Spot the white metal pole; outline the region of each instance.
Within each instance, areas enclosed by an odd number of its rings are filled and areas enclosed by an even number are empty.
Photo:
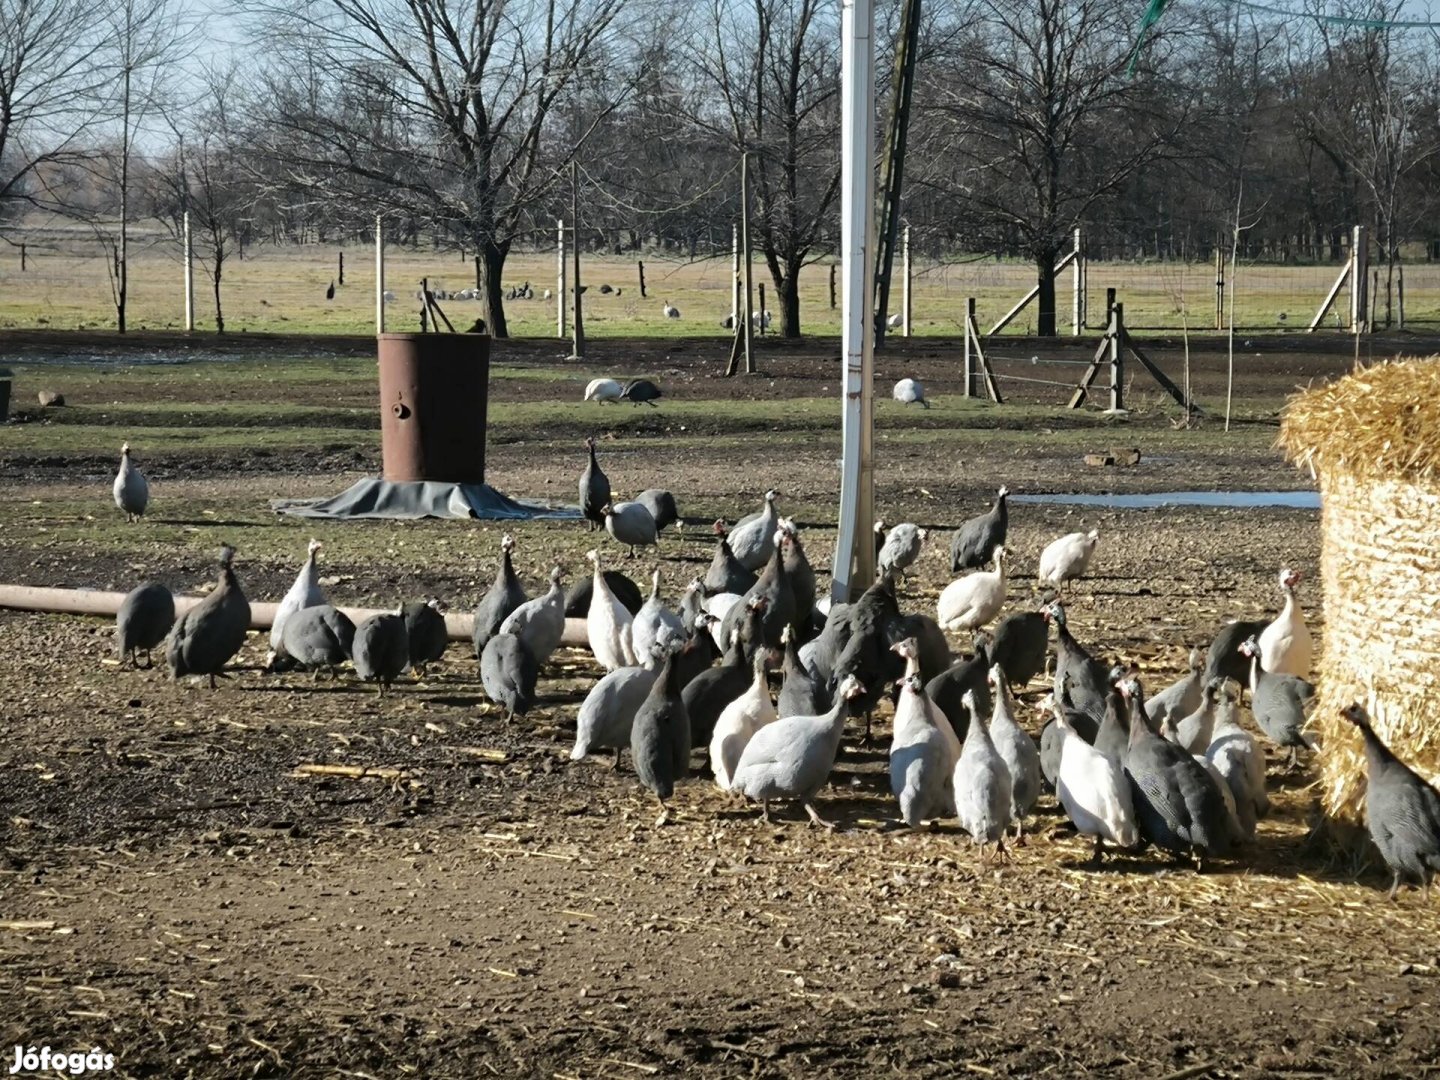
[[[874,334],[870,292],[874,254],[873,176],[874,105],[873,0],[842,0],[841,247],[843,286],[842,319],[842,358],[844,366],[840,520],[832,577],[832,602],[845,602],[872,582],[875,569],[873,521],[873,360]]]
[[[738,222],[732,222],[732,316],[735,332],[740,333],[741,304],[740,300],[741,282],[741,250],[739,226]]]
[[[1074,337],[1079,337],[1082,331],[1083,322],[1081,313],[1082,303],[1082,293],[1083,263],[1081,230],[1077,227],[1074,231],[1074,257],[1072,269],[1073,281],[1072,312],[1072,332]]]
[[[566,260],[565,225],[563,218],[557,218],[557,337],[564,339],[567,335],[567,320],[566,279],[567,275]]]
[[[912,313],[912,277],[910,239],[910,227],[907,223],[903,228],[902,241],[902,259],[903,281],[902,310],[902,335],[907,338],[911,336]]]
[[[385,274],[383,225],[381,216],[377,214],[375,221],[375,263],[376,269],[375,318],[377,335],[385,332]]]
[[[194,308],[193,245],[189,210],[183,214],[184,296],[184,324],[187,332],[193,332],[195,327]]]

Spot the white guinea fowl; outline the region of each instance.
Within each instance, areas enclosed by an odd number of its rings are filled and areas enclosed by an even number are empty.
[[[137,521],[141,519],[148,505],[149,492],[147,479],[131,461],[129,443],[122,443],[120,465],[112,487],[113,496],[116,506],[126,514],[127,521]]]
[[[1034,739],[1019,725],[1015,715],[1015,703],[1003,668],[996,663],[989,670],[988,679],[993,701],[993,712],[990,727],[991,740],[1007,767],[1011,778],[1012,812],[1017,828],[1017,838],[1021,835],[1025,818],[1033,811],[1041,792],[1041,765],[1039,751]]]
[[[764,650],[757,650],[754,660],[754,678],[747,690],[724,707],[716,721],[709,746],[709,758],[717,786],[722,790],[729,791],[733,775],[746,746],[758,731],[779,718],[771,698],[766,675]]]
[[[891,789],[899,804],[901,818],[910,828],[919,828],[924,821],[953,816],[955,812],[953,773],[962,750],[953,728],[926,693],[919,673],[918,646],[915,638],[908,638],[894,645],[892,649],[906,660],[907,671],[900,685],[900,696],[896,706],[889,757]]]
[[[631,630],[632,617],[627,609],[615,597],[604,577],[598,550],[593,549],[585,556],[594,566],[591,601],[586,620],[588,643],[597,661],[610,672],[636,664],[631,648]]]
[[[986,844],[994,843],[998,854],[1004,852],[1004,835],[1012,819],[1011,807],[1013,786],[1008,767],[994,746],[985,718],[977,708],[974,690],[967,690],[961,699],[971,718],[953,777],[955,803],[960,826],[978,844],[982,858]]]
[[[600,378],[591,381],[585,389],[584,400],[600,402],[619,402],[623,391],[623,385],[616,380],[608,378]]]
[[[664,605],[659,593],[660,573],[658,568],[652,572],[652,593],[633,617],[631,628],[631,654],[638,658],[650,658],[657,642],[667,636],[672,640],[683,640],[687,635],[681,619]]]
[[[1140,839],[1129,783],[1118,761],[1096,749],[1082,738],[1069,723],[1065,709],[1053,698],[1051,705],[1061,740],[1060,763],[1056,780],[1057,798],[1065,812],[1080,834],[1093,837],[1095,841],[1093,861],[1097,864],[1101,861],[1105,842],[1124,848],[1135,847]]]
[[[544,664],[562,642],[565,622],[565,595],[561,585],[561,569],[557,566],[552,569],[549,590],[541,596],[523,603],[504,619],[499,628],[501,634],[510,633],[520,638],[529,649],[537,667]]]
[[[1238,713],[1239,688],[1233,681],[1226,680],[1220,691],[1220,697],[1212,739],[1205,756],[1214,774],[1218,775],[1232,795],[1236,817],[1243,836],[1254,837],[1258,820],[1268,815],[1270,803],[1266,786],[1266,771],[1264,755],[1255,738],[1239,724]]]
[[[994,571],[978,571],[949,583],[941,594],[937,603],[937,618],[942,628],[952,631],[971,632],[979,629],[994,619],[1003,607],[1008,590],[1004,566],[1005,550],[1002,546],[994,551]]]
[[[911,378],[906,378],[897,381],[892,390],[892,396],[894,400],[903,404],[918,404],[927,409],[931,406],[925,395],[925,389],[921,381]]]
[[[1039,563],[1038,579],[1041,584],[1061,588],[1066,582],[1077,579],[1086,573],[1093,558],[1099,537],[1098,529],[1086,533],[1076,532],[1065,535],[1049,544],[1042,552]]]
[[[270,636],[270,646],[265,665],[267,670],[271,669],[277,657],[283,654],[283,637],[284,623],[294,612],[327,603],[326,597],[319,584],[317,558],[323,544],[317,539],[310,539],[307,549],[307,556],[295,580],[278,606],[272,621]]]
[[[1295,596],[1295,587],[1303,578],[1301,572],[1286,568],[1280,571],[1279,585],[1284,595],[1284,604],[1280,613],[1261,633],[1258,640],[1263,668],[1268,672],[1291,675],[1308,680],[1312,660],[1313,644],[1311,635]]]

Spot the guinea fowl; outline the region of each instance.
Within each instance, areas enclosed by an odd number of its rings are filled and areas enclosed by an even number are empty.
[[[1394,901],[1401,884],[1408,882],[1419,884],[1428,903],[1431,880],[1440,868],[1440,793],[1397,757],[1375,732],[1366,709],[1357,703],[1346,707],[1341,714],[1359,729],[1364,740],[1367,769],[1366,818],[1370,835],[1393,876],[1388,898]]]
[[[585,390],[583,400],[588,401],[594,400],[598,403],[611,402],[618,402],[623,392],[622,384],[616,380],[608,378],[598,378],[588,383]]]
[[[779,799],[794,800],[802,804],[812,823],[827,828],[834,828],[833,824],[821,818],[814,804],[815,797],[826,783],[835,763],[850,702],[862,693],[863,687],[852,674],[843,679],[830,710],[826,714],[811,716],[793,716],[777,720],[761,729],[750,739],[732,776],[731,789],[762,805],[762,818],[769,822],[769,802]]]
[[[1017,827],[1017,839],[1022,835],[1024,820],[1035,809],[1041,790],[1041,773],[1039,751],[1035,741],[1018,723],[1015,714],[1015,704],[1003,669],[995,663],[989,671],[989,685],[994,702],[990,728],[990,737],[996,751],[1005,763],[1011,782],[1011,815]]]
[[[742,640],[748,653],[761,646],[778,651],[783,647],[782,632],[788,626],[793,628],[795,620],[795,602],[790,580],[785,568],[783,549],[783,531],[777,530],[771,557],[760,576],[744,598],[744,605],[735,605],[727,614],[722,624],[722,637],[734,628],[743,626],[749,605],[758,600],[764,602],[757,628],[759,634],[752,638],[742,629]]]
[[[682,620],[665,606],[660,596],[660,571],[657,567],[652,573],[652,589],[649,597],[633,618],[631,629],[631,652],[637,659],[651,655],[653,649],[658,643],[668,647],[671,642],[675,642],[677,648],[688,638]]]
[[[678,610],[682,627],[687,635],[693,632],[696,621],[700,615],[706,614],[704,607],[704,589],[703,584],[699,578],[693,578],[682,595]]]
[[[1228,854],[1238,838],[1234,818],[1213,776],[1188,751],[1163,739],[1152,729],[1140,706],[1144,693],[1135,679],[1120,684],[1130,710],[1130,740],[1122,766],[1131,783],[1131,794],[1141,835],[1146,841],[1179,855],[1197,857],[1197,869],[1203,870],[1206,856]]]
[[[439,661],[448,647],[449,635],[445,620],[443,603],[437,598],[431,598],[425,601],[405,603],[400,612],[406,624],[410,669],[422,678],[429,664]]]
[[[1049,544],[1041,553],[1037,578],[1040,584],[1052,586],[1062,591],[1068,582],[1082,577],[1089,569],[1099,538],[1098,529],[1085,533],[1078,532],[1065,535]]]
[[[356,628],[352,648],[352,659],[356,673],[364,681],[378,681],[381,698],[409,664],[409,650],[408,633],[403,615],[397,613],[377,613],[362,621]],[[484,672],[484,654],[482,653],[482,676]]]
[[[550,575],[550,588],[546,593],[519,606],[501,624],[499,634],[515,634],[524,642],[537,667],[543,666],[561,643],[565,629],[564,594],[561,585],[562,572],[560,566],[554,566]]]
[[[960,826],[978,845],[983,859],[986,844],[995,843],[997,854],[1003,853],[1005,833],[1012,819],[1012,779],[1005,761],[996,750],[987,727],[984,713],[977,711],[974,693],[967,691],[964,702],[972,717],[953,776],[955,802]]]
[[[988,685],[988,673],[992,664],[984,643],[977,643],[975,654],[969,660],[961,660],[930,680],[926,687],[927,694],[949,721],[958,739],[963,741],[967,737],[971,714],[965,700],[966,694],[972,694],[980,709],[986,713],[993,707]]]
[[[499,632],[499,628],[507,617],[526,600],[525,592],[513,568],[511,553],[514,546],[514,539],[506,533],[501,540],[501,560],[494,583],[480,602],[475,613],[472,637],[475,655],[479,659],[489,639]]]
[[[611,500],[611,488],[607,477],[598,464],[595,451],[596,441],[592,436],[584,441],[588,451],[588,462],[579,480],[579,498],[582,515],[590,523],[591,532],[605,523],[604,508]]]
[[[168,587],[158,582],[148,582],[139,586],[126,595],[119,609],[116,622],[117,648],[121,662],[131,662],[136,668],[140,667],[136,654],[142,650],[146,655],[146,669],[153,667],[152,649],[164,641],[175,621],[175,607],[173,595]]]
[[[794,602],[794,614],[792,622],[799,644],[808,641],[815,633],[816,576],[802,545],[798,528],[792,519],[781,518],[780,527],[786,538],[782,546],[785,573],[789,580]]]
[[[142,518],[148,505],[149,494],[148,483],[143,474],[133,464],[130,457],[130,448],[128,442],[122,444],[120,465],[112,487],[114,501],[116,506],[125,513],[127,522],[138,521]]]
[[[629,747],[633,720],[659,674],[661,665],[657,663],[652,667],[636,666],[619,668],[607,674],[594,685],[578,710],[576,739],[571,754],[571,760],[580,760],[588,754],[603,749],[614,750],[614,768],[619,768],[622,750]]]
[[[743,566],[735,556],[727,538],[723,520],[714,522],[714,531],[717,537],[717,544],[715,554],[703,580],[704,587],[707,595],[730,593],[743,596],[757,580],[757,574]]]
[[[743,628],[734,630],[720,665],[700,673],[684,687],[682,692],[690,723],[695,748],[708,746],[716,723],[724,708],[743,693],[750,680],[751,668],[744,645],[745,634]],[[759,607],[752,605],[747,614],[747,622],[753,632],[761,614]]]
[[[332,677],[336,675],[336,669],[352,656],[356,626],[349,617],[329,604],[322,604],[296,611],[287,621],[281,644],[280,654],[288,657],[303,668],[313,670],[317,679],[321,668],[328,670]]]
[[[665,489],[652,488],[641,492],[634,500],[644,506],[650,513],[654,521],[657,534],[670,525],[679,521],[680,517],[675,499],[672,493]]]
[[[848,611],[849,635],[844,648],[835,661],[833,678],[841,681],[853,675],[862,688],[852,704],[852,711],[865,714],[865,741],[870,741],[873,711],[886,691],[903,673],[904,664],[891,649],[893,642],[889,630],[900,617],[894,593],[894,579],[886,576],[870,586]]]
[[[919,671],[918,645],[914,639],[906,639],[893,646],[893,650],[906,661],[906,672],[902,679],[894,718],[889,758],[891,789],[899,804],[901,820],[912,828],[919,828],[923,821],[953,816],[955,812],[953,773],[962,747],[950,725],[927,695]]]
[[[896,382],[892,390],[893,399],[904,404],[918,404],[928,410],[931,406],[930,402],[926,399],[924,386],[918,380],[911,378],[905,378]]]
[[[1045,613],[1038,611],[1012,613],[1000,621],[993,633],[989,647],[991,662],[1000,666],[1011,686],[1025,687],[1034,677],[1045,671],[1049,641],[1049,625]]]
[[[1261,665],[1268,671],[1305,679],[1309,676],[1313,650],[1311,635],[1295,597],[1295,587],[1304,577],[1299,571],[1285,568],[1280,571],[1279,585],[1285,599],[1282,610],[1259,635]]]
[[[784,654],[782,665],[783,679],[776,706],[778,715],[782,717],[793,715],[817,715],[825,711],[829,705],[828,697],[799,658],[793,630],[787,627],[782,635]]]
[[[1315,687],[1306,680],[1293,676],[1273,673],[1266,670],[1261,662],[1258,642],[1253,636],[1241,644],[1240,653],[1249,659],[1252,712],[1259,726],[1277,746],[1290,748],[1289,767],[1293,769],[1297,762],[1298,748],[1303,747],[1314,749],[1313,744],[1302,732],[1307,719],[1306,710],[1315,696]]]
[[[767,680],[765,656],[757,651],[753,661],[753,678],[746,690],[724,707],[715,722],[709,742],[709,760],[716,784],[722,790],[729,790],[733,773],[746,745],[756,732],[779,717],[771,700]]]
[[[1008,489],[1002,486],[998,491],[996,501],[987,513],[967,520],[952,535],[950,553],[951,573],[984,568],[992,562],[995,549],[1005,544],[1008,531]]]
[[[1253,621],[1239,621],[1228,623],[1218,631],[1207,651],[1203,679],[1203,683],[1216,679],[1232,679],[1243,686],[1250,686],[1250,662],[1248,657],[1240,652],[1241,645],[1248,639],[1258,637],[1268,625],[1268,620]]]
[[[1098,722],[1103,718],[1107,699],[1112,683],[1109,668],[1093,658],[1073,636],[1069,630],[1065,609],[1058,600],[1049,604],[1044,611],[1057,630],[1055,686],[1059,688],[1062,675],[1068,676],[1068,694],[1074,708],[1091,716]]]
[[[307,556],[296,578],[276,609],[272,622],[269,641],[270,647],[265,663],[267,671],[273,669],[277,659],[282,653],[281,645],[285,621],[295,612],[302,609],[326,603],[326,598],[319,584],[317,558],[322,546],[318,539],[310,539],[307,548]]]
[[[1055,784],[1057,797],[1067,816],[1081,835],[1091,836],[1096,840],[1092,862],[1098,866],[1102,860],[1106,841],[1123,848],[1136,847],[1140,839],[1130,784],[1119,761],[1094,749],[1071,725],[1071,714],[1061,705],[1058,691],[1052,700],[1055,728],[1060,740],[1060,756]]]
[[[631,579],[618,570],[604,570],[603,577],[611,593],[632,616],[638,612],[643,605],[644,597],[638,585]],[[593,575],[580,575],[566,594],[564,614],[568,618],[586,618],[593,595]]]
[[[655,545],[658,538],[655,520],[645,506],[638,502],[631,501],[608,505],[603,509],[605,528],[617,542],[628,547],[628,556],[634,558],[636,547]]]
[[[250,607],[233,570],[234,548],[227,544],[222,546],[220,554],[220,576],[216,587],[198,604],[187,611],[176,620],[166,640],[167,663],[173,679],[191,675],[207,676],[212,690],[216,686],[215,677],[243,645],[250,622]]]
[[[1205,657],[1198,647],[1190,650],[1187,675],[1151,697],[1145,703],[1146,711],[1153,723],[1160,727],[1163,734],[1166,720],[1176,722],[1194,713],[1201,703]]]
[[[834,668],[850,639],[850,604],[832,604],[819,635],[801,648],[799,654],[817,687],[826,693],[828,711],[829,689],[835,685]]]
[[[502,631],[487,643],[480,662],[482,682],[487,698],[506,709],[505,721],[510,724],[516,716],[524,716],[534,704],[539,665],[533,653],[520,635]]]
[[[1122,761],[1128,749],[1130,734],[1130,711],[1123,694],[1113,686],[1107,694],[1104,712],[1092,742],[1096,750],[1117,761]],[[1112,669],[1111,675],[1112,681],[1118,681],[1124,674],[1118,669]]]
[[[886,533],[883,521],[877,521],[874,528],[878,538],[883,541],[877,557],[878,569],[881,575],[892,574],[899,575],[903,581],[905,572],[921,555],[928,531],[912,523],[901,523]]]
[[[937,602],[937,618],[943,629],[950,631],[973,631],[979,629],[994,619],[1003,607],[1008,591],[1004,565],[1005,551],[1003,546],[994,549],[994,571],[977,571],[951,582],[942,592]]]
[[[588,644],[596,660],[608,671],[634,665],[638,662],[632,650],[631,633],[632,616],[611,592],[603,575],[598,549],[593,549],[585,556],[593,565],[591,602],[586,616]]]
[[[655,402],[663,396],[663,392],[659,386],[647,379],[637,379],[629,382],[622,392],[622,399],[630,401],[633,405],[648,404],[653,408],[657,407]]]
[[[677,677],[683,689],[703,672],[711,667],[720,654],[712,635],[712,617],[702,611],[696,618],[695,626],[686,637],[683,646],[676,655]]]
[[[773,489],[765,492],[763,510],[757,515],[752,515],[743,519],[729,532],[728,541],[736,559],[746,570],[759,572],[770,559],[774,546],[774,537],[780,522],[779,514],[775,504],[779,492]]]
[[[662,825],[668,817],[666,801],[673,793],[676,781],[687,776],[692,742],[689,720],[677,681],[673,653],[668,656],[648,695],[635,715],[631,730],[631,746],[632,764],[641,783],[656,796],[661,806],[661,815],[655,824]]]
[[[1230,791],[1241,830],[1247,839],[1255,835],[1258,820],[1268,816],[1270,803],[1266,786],[1266,770],[1263,752],[1252,735],[1241,726],[1238,719],[1239,686],[1230,680],[1224,680],[1220,685],[1215,725],[1211,743],[1204,752],[1206,759]]]
[[[1060,676],[1052,695],[1051,712],[1062,710],[1071,731],[1088,745],[1094,747],[1098,741],[1102,723],[1089,714],[1075,709],[1069,695],[1069,676]],[[1059,726],[1053,717],[1042,729],[1039,740],[1042,774],[1052,789],[1057,786],[1063,748]],[[1113,755],[1117,762],[1123,758],[1123,743],[1119,755]],[[1119,706],[1122,717],[1124,713],[1123,700]],[[1128,734],[1128,725],[1122,729]]]
[[[1193,754],[1204,754],[1211,743],[1219,705],[1219,694],[1225,680],[1215,679],[1207,682],[1201,692],[1199,705],[1188,715],[1178,718],[1171,714],[1160,726],[1161,735]],[[1147,711],[1154,723],[1155,717],[1147,702]]]

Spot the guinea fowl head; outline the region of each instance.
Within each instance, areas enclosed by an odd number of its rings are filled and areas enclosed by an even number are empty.
[[[313,556],[319,552],[323,546],[321,540],[313,538],[309,542],[307,548],[308,555]]]
[[[597,442],[593,436],[588,436],[584,441],[584,445],[593,453]]]
[[[130,447],[127,440],[126,442],[122,443],[121,451],[122,457],[128,457],[130,451]]]
[[[1098,529],[1092,529],[1086,534],[1086,538],[1091,545],[1095,544],[1099,538],[1099,533]]]
[[[882,519],[876,521],[873,527],[873,531],[878,535],[884,534],[886,528],[886,524]]]
[[[857,676],[852,674],[845,677],[839,688],[839,697],[846,701],[854,700],[865,692],[864,686]]]
[[[772,489],[765,492],[764,500],[768,506],[774,503],[775,500],[779,497],[780,493],[778,490]]]
[[[1284,568],[1280,571],[1279,582],[1280,589],[1284,592],[1289,592],[1304,579],[1302,572],[1288,568]]]
[[[1004,671],[1001,665],[997,664],[992,664],[987,673],[987,682],[998,697],[1000,695],[1005,678]]]
[[[1107,674],[1107,680],[1111,686],[1119,689],[1119,684],[1123,682],[1128,674],[1128,670],[1120,665],[1113,665]]]
[[[1064,608],[1061,602],[1057,599],[1051,601],[1042,608],[1042,613],[1045,617],[1047,621],[1053,621],[1058,625],[1063,627],[1066,622],[1066,616]]]
[[[1188,661],[1188,668],[1191,674],[1197,674],[1202,671],[1205,665],[1206,657],[1205,653],[1199,647],[1195,647],[1190,650]]]
[[[509,552],[513,549],[515,542],[513,536],[507,533],[502,536],[501,545],[502,551]]]
[[[562,580],[562,570],[559,565],[555,565],[552,569],[549,579],[552,587],[559,588]]]
[[[1340,711],[1341,716],[1363,730],[1371,730],[1369,714],[1365,707],[1357,702],[1344,707]]]
[[[716,536],[721,537],[725,537],[728,532],[727,525],[723,519],[717,519],[713,524],[713,531]]]
[[[222,568],[229,570],[232,566],[234,557],[236,553],[236,549],[227,542],[221,546],[219,563]]]
[[[1253,634],[1239,645],[1238,651],[1245,656],[1251,658],[1256,657],[1260,651],[1257,639]]]
[[[598,549],[591,549],[586,553],[585,558],[596,567],[597,571],[599,570],[600,557]]]
[[[918,648],[916,639],[912,636],[902,640],[891,646],[892,651],[904,658],[909,659],[918,656]]]
[[[1007,487],[1002,485],[998,490],[997,497],[998,500],[1002,500],[1010,493]]]
[[[443,614],[448,610],[448,604],[440,598],[432,597],[426,600],[425,605],[438,613]]]
[[[1003,564],[1006,557],[1006,552],[1003,545],[995,548],[993,555],[994,564],[997,572],[1003,568]]]

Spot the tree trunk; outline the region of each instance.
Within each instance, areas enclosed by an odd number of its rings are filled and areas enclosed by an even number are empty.
[[[477,267],[481,297],[481,316],[485,321],[488,333],[495,338],[507,338],[508,332],[503,304],[502,283],[506,252],[487,238],[478,242],[481,254]],[[560,303],[566,302],[562,296]]]
[[[797,273],[776,278],[776,292],[781,315],[781,336],[788,339],[797,339],[801,337],[800,302]]]
[[[1041,251],[1036,257],[1039,291],[1037,298],[1037,335],[1044,337],[1052,337],[1056,335],[1056,279],[1054,268],[1057,250]]]
[[[212,276],[216,315],[216,334],[224,334],[224,322],[221,298],[221,283],[223,260],[217,255]]]

